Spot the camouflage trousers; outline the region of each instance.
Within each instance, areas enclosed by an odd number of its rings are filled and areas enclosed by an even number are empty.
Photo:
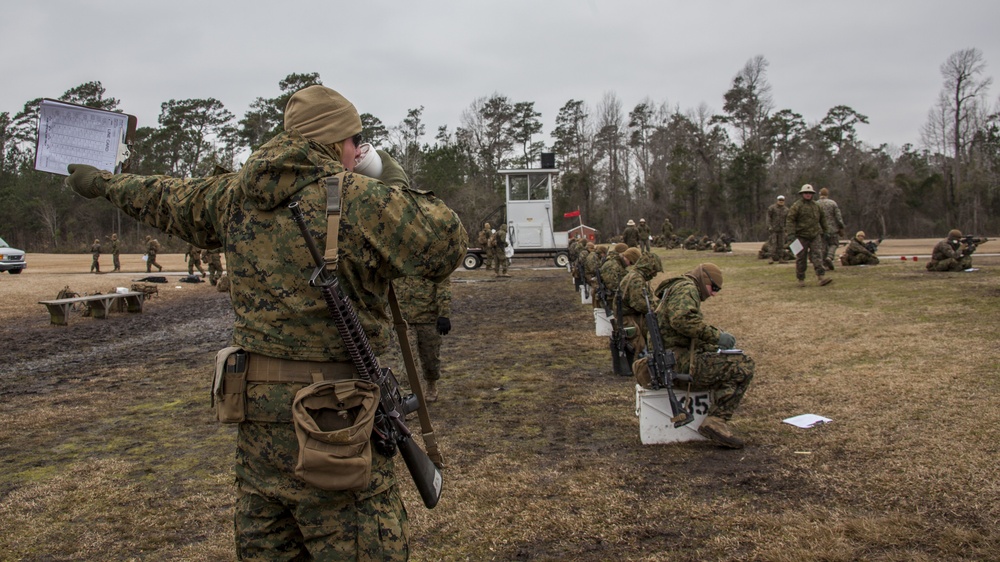
[[[804,248],[796,256],[796,277],[799,281],[804,280],[807,268],[807,260],[811,262],[818,277],[823,277],[825,273],[823,261],[825,256],[824,240],[822,235],[817,235],[814,239],[797,238]]]
[[[841,264],[845,266],[872,265],[877,265],[879,261],[878,257],[865,255],[860,253],[849,256],[845,254],[841,256]]]
[[[839,244],[839,236],[837,232],[823,234],[824,245],[825,243],[824,258],[832,263],[836,259],[836,254]]]
[[[751,357],[740,354],[722,354],[713,351],[709,352],[697,352],[693,381],[689,386],[685,383],[678,383],[677,388],[684,390],[711,392],[712,400],[707,415],[720,417],[726,421],[730,420],[741,401],[755,373],[755,363]],[[689,355],[688,350],[675,349],[675,353],[678,357],[678,369],[689,367]]]
[[[408,333],[411,349],[416,349],[416,358],[419,363],[419,368],[423,374],[424,380],[429,381],[439,380],[441,375],[441,369],[440,352],[442,340],[441,336],[437,331],[436,323],[416,323],[409,325]]]
[[[768,246],[771,261],[780,261],[784,259],[784,249],[786,245],[786,237],[783,230],[771,232],[769,237]]]
[[[958,272],[972,267],[972,258],[970,254],[969,256],[964,256],[958,259],[951,258],[935,261],[929,261],[926,267],[927,271],[934,271],[941,272],[954,271]]]
[[[493,261],[493,269],[498,274],[507,274],[508,270],[509,260],[506,256],[503,249],[496,249],[491,250],[491,257]]]
[[[367,561],[404,560],[408,558],[408,518],[395,482],[393,460],[372,451],[372,483],[364,492],[327,491],[308,485],[294,475],[298,452],[298,443],[292,423],[281,422],[242,422],[239,427],[237,446],[236,482],[237,492],[234,521],[237,558],[241,560],[263,561],[292,560],[341,561],[363,560]]]
[[[194,269],[196,268],[204,278],[205,272],[201,265],[200,261],[191,261],[188,265],[189,276],[194,274]]]
[[[113,266],[115,271],[121,270],[120,269],[120,257],[118,253],[115,253],[112,255],[113,259]]]

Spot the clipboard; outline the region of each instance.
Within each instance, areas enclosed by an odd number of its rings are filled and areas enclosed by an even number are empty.
[[[45,98],[40,101],[34,170],[68,176],[67,166],[74,163],[87,164],[102,170],[121,172],[123,165],[130,155],[128,144],[134,140],[137,123],[136,116]]]

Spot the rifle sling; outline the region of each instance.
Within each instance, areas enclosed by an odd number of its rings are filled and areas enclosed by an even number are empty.
[[[390,282],[388,293],[388,299],[396,332],[407,373],[407,377],[411,388],[417,397],[419,405],[417,412],[421,427],[421,434],[424,441],[427,454],[438,468],[444,468],[444,461],[431,425],[431,421],[408,338],[406,322],[403,320],[397,298],[393,287]]]
[[[407,336],[405,322],[402,318],[395,293],[390,282],[388,293],[388,299],[410,385],[419,400],[418,414],[421,427],[421,432],[428,455],[437,467],[441,469],[444,465],[443,457],[439,449],[433,430]],[[326,249],[324,255],[327,268],[331,275],[336,275],[338,260],[339,229],[341,205],[341,187],[347,172],[343,172],[327,178],[325,184],[327,192],[327,228]]]

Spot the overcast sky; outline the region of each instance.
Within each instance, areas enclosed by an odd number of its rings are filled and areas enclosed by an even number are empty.
[[[464,0],[261,2],[105,0],[6,1],[0,19],[0,110],[15,114],[31,99],[57,96],[87,81],[102,81],[108,97],[119,98],[121,110],[137,116],[140,126],[157,126],[160,104],[171,99],[216,98],[239,118],[255,98],[278,96],[278,82],[290,73],[318,72],[324,84],[341,92],[363,112],[371,113],[389,127],[400,124],[409,109],[422,106],[428,142],[442,124],[454,133],[462,113],[477,99],[499,93],[514,102],[533,101],[545,127],[540,140],[550,147],[556,114],[569,99],[582,100],[593,111],[608,92],[619,98],[625,114],[646,99],[688,111],[704,103],[711,112],[721,112],[723,96],[744,64],[758,54],[767,59],[775,110],[790,109],[814,125],[834,106],[847,105],[870,119],[858,128],[861,139],[870,144],[920,144],[920,130],[943,85],[940,66],[955,51],[975,47],[984,53],[987,78],[1000,74],[1000,3],[996,0],[876,0],[802,1]],[[997,103],[1000,84],[991,86],[989,103]]]

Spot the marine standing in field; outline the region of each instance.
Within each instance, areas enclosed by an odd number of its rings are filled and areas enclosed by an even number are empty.
[[[949,233],[946,239],[939,241],[932,250],[931,260],[927,263],[926,268],[929,271],[945,272],[946,271],[962,271],[972,267],[972,262],[971,253],[961,251],[961,246],[962,232],[956,229],[952,229]]]
[[[845,266],[872,265],[877,265],[879,261],[878,257],[866,246],[866,237],[864,231],[859,231],[850,242],[841,257],[841,263]]]
[[[392,282],[400,305],[402,315],[408,326],[409,341],[415,344],[424,380],[426,382],[425,397],[430,403],[438,399],[438,388],[437,384],[441,377],[441,364],[440,353],[442,337],[451,331],[451,284],[450,277],[438,283],[419,277],[403,277]]]
[[[645,315],[648,311],[645,295],[650,294],[650,304],[655,308],[657,301],[649,289],[649,282],[659,273],[663,271],[661,259],[655,253],[649,252],[641,255],[632,267],[630,267],[620,283],[621,301],[620,313],[622,326],[634,357],[640,357],[645,353],[648,331],[645,320]]]
[[[157,253],[161,249],[158,240],[154,239],[150,235],[146,235],[146,271],[147,273],[151,272],[151,267],[153,266],[157,267],[158,271],[162,271],[162,266],[156,262]]]
[[[677,362],[675,370],[679,373],[688,373],[692,376],[691,391],[711,391],[711,405],[698,432],[721,446],[732,448],[743,448],[744,441],[735,435],[728,424],[744,395],[755,373],[755,361],[742,353],[723,354],[719,350],[732,350],[736,343],[734,336],[706,323],[700,309],[701,303],[722,290],[723,278],[721,270],[714,264],[704,263],[682,276],[669,279],[660,284],[655,291],[661,300],[655,310],[664,349],[673,351]]]
[[[91,273],[100,273],[99,258],[101,254],[101,244],[99,239],[95,239],[93,243],[91,248],[92,258],[92,262],[90,270]]]
[[[71,165],[67,184],[86,197],[104,197],[135,218],[203,248],[225,247],[234,313],[233,346],[245,350],[244,384],[223,387],[219,392],[234,419],[243,418],[237,432],[235,527],[237,558],[248,560],[404,560],[409,556],[408,519],[398,491],[393,460],[372,446],[370,459],[348,475],[369,483],[359,491],[320,489],[295,474],[300,450],[291,410],[294,397],[318,379],[345,381],[359,377],[319,289],[308,283],[316,267],[287,205],[296,201],[321,252],[327,246],[327,179],[342,173],[337,278],[345,295],[351,300],[374,353],[385,352],[391,325],[387,309],[387,291],[392,278],[417,275],[438,283],[450,275],[465,254],[468,238],[457,215],[434,195],[410,189],[404,171],[386,152],[379,151],[384,166],[381,181],[353,173],[363,124],[355,107],[338,93],[323,86],[311,86],[294,93],[286,104],[284,130],[251,154],[239,172],[200,178],[178,179],[165,176],[117,175],[85,165]]]
[[[485,270],[490,270],[493,266],[493,254],[490,248],[489,242],[493,233],[490,223],[486,222],[483,228],[479,233],[477,239],[478,247],[484,250],[485,259],[484,264]]]
[[[785,263],[784,254],[786,243],[785,231],[788,209],[785,205],[785,197],[779,194],[775,203],[770,206],[767,211],[767,226],[769,234],[768,242],[770,254],[770,259],[769,264],[780,263]]]
[[[638,237],[638,246],[642,253],[650,252],[651,231],[644,218],[641,218],[637,227]]]
[[[795,237],[803,247],[796,257],[796,276],[799,287],[805,287],[805,275],[807,268],[807,259],[812,262],[817,276],[819,285],[824,286],[832,282],[831,278],[826,278],[823,262],[825,249],[823,239],[823,234],[827,229],[825,216],[818,204],[812,199],[815,194],[813,187],[809,184],[804,184],[800,190],[801,199],[792,205],[788,212],[785,229],[786,233]]]
[[[508,271],[509,259],[506,254],[507,243],[507,226],[504,222],[494,231],[489,241],[490,249],[494,265],[495,276],[500,277],[509,277]]]
[[[676,242],[674,238],[674,228],[669,218],[665,218],[661,226],[661,233],[663,237],[664,249],[672,249],[676,247]]]
[[[113,272],[117,272],[121,270],[120,263],[120,244],[117,233],[113,233],[110,238],[111,240],[111,252],[113,260]]]
[[[829,198],[829,190],[825,187],[820,190],[820,198],[817,202],[824,214],[826,221],[826,225],[823,236],[825,246],[823,263],[825,268],[829,270],[834,270],[834,261],[836,258],[836,253],[839,243],[839,239],[844,233],[845,224],[839,207],[835,201]]]
[[[215,286],[224,273],[221,258],[222,248],[214,248],[212,249],[205,249],[202,253],[202,259],[208,264],[208,275],[211,285]]]
[[[194,275],[194,270],[196,267],[203,278],[207,275],[201,265],[201,256],[203,250],[189,243],[185,257],[185,261],[187,261],[189,275]]]
[[[634,220],[628,219],[627,225],[622,234],[624,243],[630,247],[639,247],[639,231]]]

